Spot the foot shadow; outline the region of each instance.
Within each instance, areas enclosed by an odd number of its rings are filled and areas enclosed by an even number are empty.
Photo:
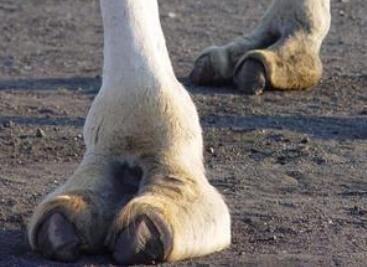
[[[64,267],[91,266],[97,265],[100,266],[108,266],[112,264],[108,256],[104,255],[100,255],[86,256],[82,257],[79,262],[73,263],[64,263],[51,261],[47,260],[40,255],[36,252],[31,251],[31,249],[27,243],[25,235],[25,231],[19,230],[8,230],[0,230],[0,266],[35,267],[41,266]]]
[[[287,130],[309,135],[320,139],[331,140],[344,140],[367,139],[367,116],[341,117],[326,117],[318,116],[296,115],[283,115],[266,116],[259,115],[243,116],[210,114],[201,120],[203,126],[208,128],[229,129],[236,129],[240,131],[263,130]]]
[[[227,94],[238,95],[244,95],[240,91],[235,88],[234,84],[231,83],[219,85],[204,86],[200,86],[193,83],[189,77],[180,77],[178,79],[191,94],[211,95],[216,94],[222,94],[229,95]]]
[[[81,90],[85,92],[90,94],[94,94],[98,92],[101,86],[101,77],[97,76],[95,77],[80,77],[58,78],[32,79],[19,79],[11,80],[13,79],[4,80],[0,80],[0,91],[3,90],[29,91],[33,90],[42,91],[54,91],[60,89],[65,89],[73,91]]]
[[[56,117],[58,118],[52,117],[37,117],[15,116],[0,116],[0,125],[4,125],[10,121],[18,125],[41,126],[69,126],[76,127],[78,128],[83,127],[85,120],[84,118],[78,117]]]
[[[100,76],[95,77],[75,77],[63,78],[17,79],[0,80],[0,91],[4,90],[27,91],[55,91],[60,89],[64,89],[72,91],[82,91],[88,94],[96,94],[102,86],[102,80]],[[190,93],[197,94],[212,95],[213,93],[218,94],[242,94],[237,90],[236,90],[233,84],[228,84],[208,86],[200,86],[193,84],[189,77],[181,77],[178,79]]]

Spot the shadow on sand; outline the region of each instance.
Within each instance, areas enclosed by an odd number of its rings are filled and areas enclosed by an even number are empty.
[[[327,117],[308,115],[274,115],[270,116],[254,115],[244,116],[212,114],[201,119],[203,127],[216,128],[235,128],[245,130],[273,129],[276,130],[287,130],[309,135],[322,139],[334,139],[338,140],[349,139],[367,139],[367,120],[366,116],[347,117]],[[81,90],[89,94],[93,94],[97,93],[101,85],[101,77],[80,77],[62,78],[34,79],[0,80],[0,90],[17,90],[28,91],[32,90],[43,91],[54,91],[61,88],[73,91]],[[0,124],[10,121],[23,125],[52,126],[65,126],[82,127],[84,123],[84,118],[61,117],[57,118],[39,117],[11,116],[0,116]],[[188,78],[180,78],[180,80],[188,89],[193,94],[236,94],[237,92],[229,87],[198,87],[192,84]]]
[[[276,115],[270,116],[254,115],[244,116],[220,115],[212,114],[202,118],[201,122],[204,128],[234,129],[241,131],[261,130],[263,129],[284,130],[296,132],[309,135],[321,139],[349,140],[352,139],[367,139],[367,117],[363,116],[349,117],[328,117],[304,115]]]
[[[65,263],[50,261],[42,257],[39,253],[33,252],[31,250],[27,243],[25,236],[25,231],[19,230],[4,230],[0,230],[0,267],[6,266],[33,267],[43,266],[62,267],[92,266],[95,265],[107,266],[111,264],[110,256],[104,255],[82,256],[79,262],[73,263]]]
[[[101,77],[98,76],[94,77],[81,77],[59,78],[31,79],[0,80],[0,90],[9,90],[28,91],[32,90],[43,91],[54,91],[60,89],[65,89],[73,91],[80,90],[85,91],[88,93],[97,93],[101,86]]]

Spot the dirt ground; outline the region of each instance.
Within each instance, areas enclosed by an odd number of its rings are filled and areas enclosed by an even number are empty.
[[[287,93],[269,92],[262,96],[242,96],[232,86],[216,88],[195,87],[187,78],[195,58],[200,50],[214,43],[223,44],[242,33],[253,29],[271,0],[161,0],[162,21],[171,55],[177,75],[191,93],[198,107],[204,129],[208,175],[214,185],[226,196],[233,218],[233,244],[228,250],[207,257],[165,266],[367,266],[367,93],[367,15],[367,2],[363,0],[332,0],[333,25],[322,51],[325,72],[321,84],[311,90]],[[114,265],[107,255],[85,257],[77,264],[65,265],[48,261],[30,251],[25,242],[25,226],[34,208],[43,196],[65,181],[76,167],[83,153],[82,127],[89,106],[99,88],[102,58],[102,31],[98,0],[0,0],[0,266],[97,266]]]

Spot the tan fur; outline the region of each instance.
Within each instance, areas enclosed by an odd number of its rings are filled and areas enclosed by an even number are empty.
[[[221,47],[212,47],[204,51],[199,57],[193,72],[199,76],[207,78],[205,72],[215,73],[211,77],[209,82],[219,82],[230,81],[233,77],[238,68],[242,66],[247,59],[256,59],[263,63],[266,71],[267,81],[272,88],[284,90],[295,89],[304,89],[314,86],[319,80],[322,74],[322,64],[319,56],[321,45],[329,30],[331,17],[330,12],[330,0],[274,0],[271,6],[262,19],[256,30],[247,36],[239,38],[225,46]]]

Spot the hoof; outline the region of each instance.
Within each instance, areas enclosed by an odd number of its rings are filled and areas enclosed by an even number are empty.
[[[112,249],[114,259],[120,264],[146,264],[164,261],[171,250],[172,243],[170,233],[165,223],[158,219],[154,221],[143,215],[134,220],[129,226],[121,231],[118,236]]]
[[[256,60],[250,59],[244,59],[246,60],[239,64],[235,72],[234,78],[234,82],[239,90],[245,94],[254,95],[259,95],[263,94],[264,90],[266,89],[267,85],[265,70],[263,64]]]
[[[37,246],[44,256],[51,259],[55,260],[68,262],[77,260],[79,256],[80,241],[77,235],[73,225],[68,221],[59,213],[53,213],[43,222],[39,228],[37,235]]]

